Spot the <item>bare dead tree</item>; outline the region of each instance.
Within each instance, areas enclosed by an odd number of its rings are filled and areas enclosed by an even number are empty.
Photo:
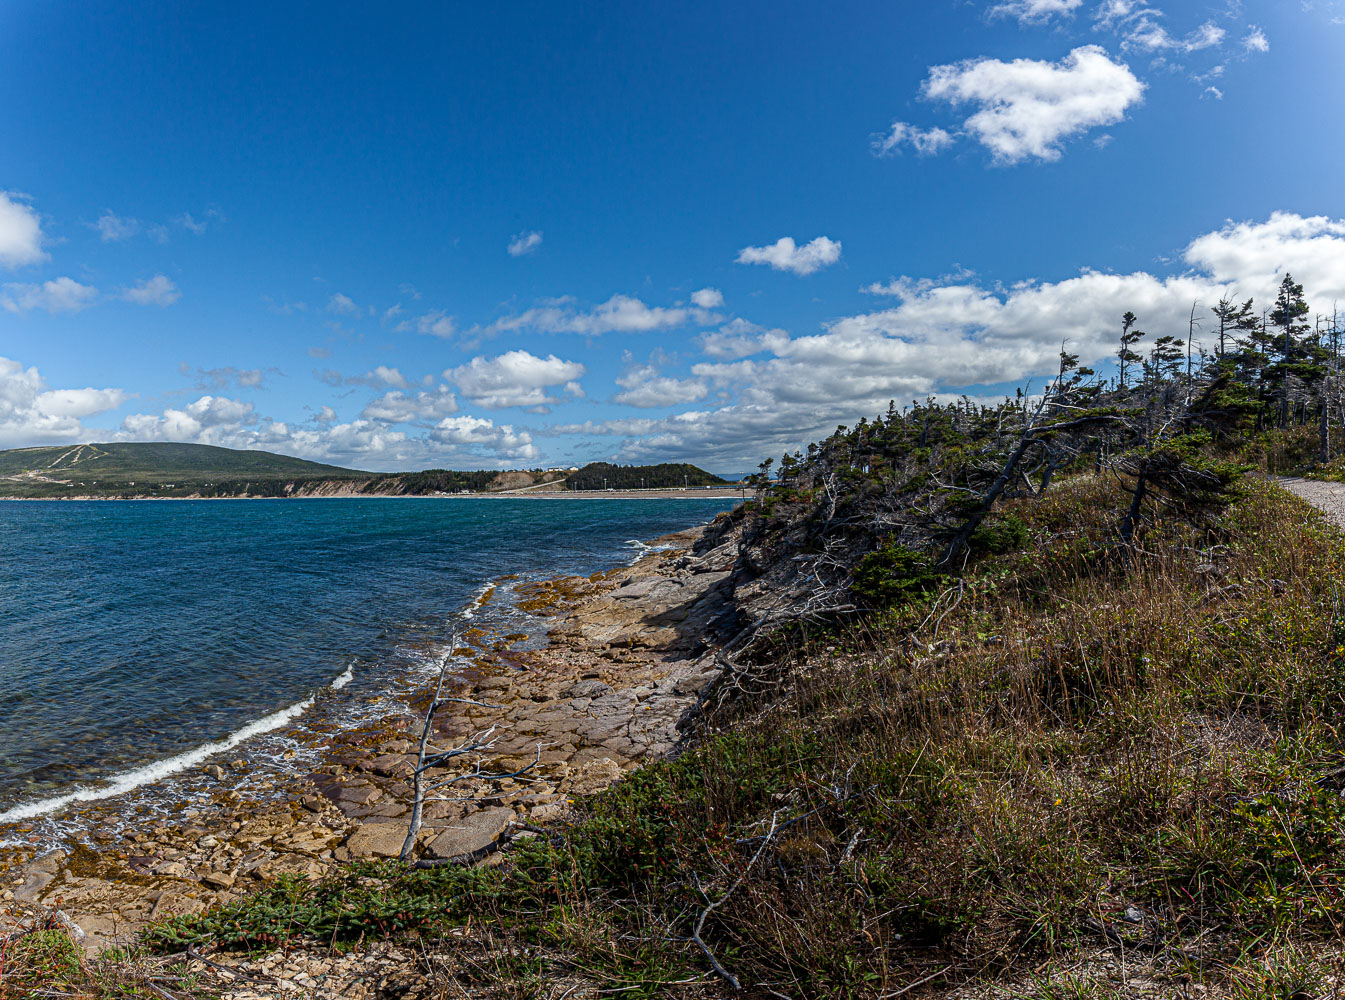
[[[940,567],[951,567],[956,558],[966,547],[973,534],[1016,478],[1020,463],[1031,450],[1067,433],[1093,429],[1106,423],[1124,422],[1123,418],[1115,414],[1093,413],[1061,421],[1049,421],[1043,419],[1048,403],[1057,391],[1052,387],[1046,393],[1019,433],[1017,442],[1008,454],[988,488],[979,493],[980,501],[952,537],[937,564]],[[1065,459],[1057,457],[1055,461],[1057,465]]]
[[[434,719],[438,709],[447,704],[461,704],[498,709],[504,707],[462,698],[444,698],[442,694],[458,641],[458,633],[453,633],[450,640],[450,649],[442,657],[434,694],[428,706],[418,745],[417,762],[412,774],[413,801],[407,836],[400,853],[400,860],[409,861],[422,825],[424,805],[429,802],[466,801],[477,796],[442,796],[434,794],[461,782],[470,781],[493,782],[521,776],[534,770],[539,765],[543,744],[538,743],[534,761],[519,770],[504,773],[485,770],[483,754],[495,748],[499,738],[498,723],[477,732],[463,742],[446,749],[437,749],[433,743]],[[473,758],[470,770],[435,781],[429,779],[429,772],[444,767],[454,761],[469,756]]]
[[[776,832],[779,824],[779,817],[786,809],[781,809],[772,814],[769,830],[763,837],[756,851],[735,880],[724,894],[716,900],[710,901],[708,894],[694,875],[697,888],[705,899],[707,904],[694,923],[690,940],[697,945],[719,975],[730,985],[734,992],[739,992],[741,988],[740,981],[721,964],[702,938],[702,932],[707,918],[720,906],[726,902],[745,880],[770,843]]]

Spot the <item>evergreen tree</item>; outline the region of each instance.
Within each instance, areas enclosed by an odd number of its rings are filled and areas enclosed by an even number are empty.
[[[1133,329],[1137,319],[1133,312],[1127,311],[1122,318],[1122,330],[1118,352],[1118,360],[1120,369],[1119,388],[1123,391],[1126,387],[1126,374],[1128,365],[1142,360],[1141,356],[1133,350],[1133,345],[1146,335],[1143,331]]]
[[[1217,357],[1222,358],[1226,355],[1229,342],[1237,343],[1237,333],[1245,333],[1256,328],[1256,318],[1253,308],[1253,300],[1249,298],[1239,306],[1226,295],[1211,310],[1218,322],[1218,342]]]
[[[1302,355],[1300,340],[1310,329],[1305,319],[1309,312],[1302,285],[1294,282],[1291,275],[1286,273],[1277,292],[1276,303],[1269,316],[1269,324],[1282,331],[1275,344],[1280,357],[1269,373],[1275,385],[1280,404],[1279,426],[1288,427],[1295,380],[1301,375],[1296,366]]]

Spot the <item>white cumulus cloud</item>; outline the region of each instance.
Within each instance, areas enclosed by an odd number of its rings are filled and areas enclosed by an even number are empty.
[[[742,249],[736,259],[737,263],[766,265],[776,270],[787,271],[799,276],[805,276],[838,262],[843,245],[824,236],[820,236],[803,245],[797,245],[792,237],[784,236],[772,244],[761,246],[750,246]]]
[[[348,296],[341,293],[334,293],[330,297],[326,307],[327,311],[339,315],[361,315],[362,309]]]
[[[888,133],[875,136],[871,144],[875,153],[880,156],[889,156],[899,152],[903,146],[910,146],[918,154],[923,156],[934,155],[950,147],[955,143],[956,137],[944,129],[937,127],[922,129],[902,121],[894,121]]]
[[[1078,47],[1057,63],[1022,58],[1009,62],[986,58],[932,67],[922,89],[925,97],[959,107],[970,104],[978,109],[963,122],[963,129],[986,147],[1000,164],[1012,164],[1030,158],[1051,162],[1060,158],[1062,142],[1089,129],[1121,121],[1128,109],[1142,101],[1144,85],[1125,64],[1113,61],[1099,46]]]
[[[7,283],[3,286],[6,294],[0,297],[0,305],[10,312],[17,313],[35,309],[43,309],[51,313],[80,311],[91,305],[97,296],[97,289],[80,283],[68,277],[61,277],[37,284]]]
[[[159,274],[123,290],[121,294],[122,299],[140,305],[153,305],[163,307],[170,305],[181,298],[181,293],[175,284],[166,276]]]
[[[132,237],[139,233],[142,225],[138,219],[127,217],[121,217],[110,211],[105,211],[98,219],[94,226],[103,242],[114,242],[123,241]]]
[[[456,331],[456,326],[453,317],[447,315],[442,311],[433,311],[419,317],[416,323],[416,328],[419,333],[445,338],[451,337]]]
[[[464,395],[475,404],[490,409],[513,407],[544,407],[558,400],[548,394],[549,389],[562,386],[570,395],[582,394],[577,382],[585,373],[585,367],[577,362],[563,360],[552,354],[543,359],[523,350],[514,350],[493,358],[475,357],[469,363],[444,372],[444,377],[457,385]]]
[[[507,247],[509,255],[516,257],[532,254],[540,247],[543,241],[543,233],[539,231],[529,231],[519,234],[512,238]]]
[[[554,333],[571,333],[594,336],[609,333],[643,333],[682,326],[690,321],[713,322],[704,309],[675,307],[671,308],[649,306],[638,298],[617,293],[605,302],[590,309],[580,308],[573,298],[568,297],[547,301],[520,314],[501,318],[486,328],[486,332],[494,333],[527,330]]]
[[[25,367],[17,361],[0,356],[0,447],[14,447],[77,441],[85,438],[86,432],[82,419],[117,408],[129,397],[123,390],[112,388],[88,388],[50,389],[36,367]]]
[[[361,415],[366,420],[393,423],[433,422],[458,411],[456,396],[444,386],[434,390],[415,393],[394,390],[386,393],[367,404]]]
[[[697,379],[679,379],[663,375],[653,366],[644,365],[635,367],[615,381],[624,390],[613,398],[616,403],[641,408],[649,408],[669,406],[696,402],[706,397],[708,388],[704,381]]]
[[[433,440],[439,443],[516,460],[531,461],[540,455],[528,431],[517,431],[510,425],[495,425],[492,419],[464,415],[444,418],[430,435]]]
[[[724,304],[724,297],[721,290],[707,287],[694,291],[690,297],[692,302],[696,307],[707,310],[722,308]]]
[[[0,191],[0,264],[12,268],[45,260],[48,255],[42,250],[43,236],[38,215],[22,197],[12,192]]]
[[[987,12],[989,18],[1006,17],[1014,17],[1022,24],[1037,24],[1046,22],[1057,16],[1072,16],[1077,9],[1082,6],[1083,0],[1005,0],[991,6]]]

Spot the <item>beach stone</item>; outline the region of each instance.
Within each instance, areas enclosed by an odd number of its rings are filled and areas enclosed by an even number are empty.
[[[426,851],[431,857],[445,859],[474,854],[489,847],[513,822],[515,814],[510,807],[490,807],[467,816],[442,832],[427,844]]]
[[[465,807],[461,803],[449,802],[432,802],[423,806],[422,817],[425,822],[437,821],[441,824],[447,821],[456,821],[464,815]]]
[[[609,757],[604,756],[589,760],[573,770],[561,784],[561,792],[572,795],[587,795],[602,790],[620,778],[622,773],[619,764]]]
[[[399,802],[389,799],[385,799],[371,806],[360,806],[342,805],[342,811],[348,818],[365,822],[399,818],[407,813],[407,807]]]
[[[572,685],[562,692],[563,697],[570,698],[593,698],[608,694],[613,690],[608,684],[596,679],[586,679]]]
[[[718,670],[711,670],[705,672],[681,678],[673,684],[673,692],[678,695],[689,695],[698,694],[718,676]]]
[[[399,856],[407,834],[407,828],[401,824],[385,823],[370,823],[361,826],[347,839],[345,846],[352,858],[373,857],[395,858]]]
[[[563,801],[554,801],[533,807],[529,814],[531,820],[540,824],[553,822],[562,818],[568,810],[568,804]]]
[[[222,890],[231,888],[234,884],[235,880],[234,876],[226,872],[210,872],[198,873],[198,880],[208,887]]]
[[[666,588],[677,589],[680,585],[664,578],[656,576],[633,580],[627,582],[613,592],[612,597],[616,599],[625,600],[651,598],[656,592]]]
[[[158,894],[149,913],[149,919],[154,920],[169,916],[191,914],[202,911],[206,905],[203,901],[190,897],[184,894],[170,891],[163,891]]]
[[[387,777],[405,777],[411,774],[414,768],[414,763],[404,755],[389,753],[376,757],[368,763],[367,768],[377,774]]]

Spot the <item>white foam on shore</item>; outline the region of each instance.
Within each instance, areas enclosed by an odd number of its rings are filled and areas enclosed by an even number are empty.
[[[636,550],[634,555],[626,564],[632,566],[645,556],[653,553],[672,550],[678,546],[669,544],[659,545],[651,545],[637,539],[628,539],[624,544]]]
[[[194,767],[214,755],[228,751],[248,740],[281,727],[304,713],[314,704],[316,698],[311,697],[252,722],[220,740],[208,743],[191,750],[109,778],[106,783],[95,787],[81,787],[71,792],[18,805],[0,813],[0,823],[14,822],[38,817],[61,810],[70,805],[115,797]],[[353,679],[353,668],[349,667],[328,686],[335,691]]]
[[[470,620],[475,617],[476,612],[482,608],[486,600],[498,586],[494,581],[487,581],[473,593],[461,614],[462,619]]]

